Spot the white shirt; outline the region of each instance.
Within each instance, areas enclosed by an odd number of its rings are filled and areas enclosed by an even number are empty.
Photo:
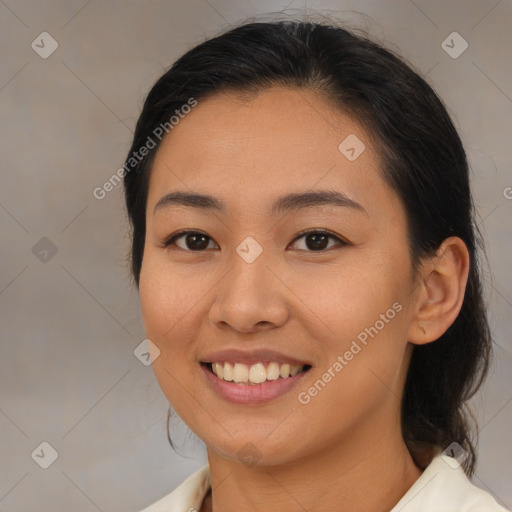
[[[429,465],[418,479],[390,512],[510,512],[497,503],[492,495],[472,484],[461,466],[452,468],[443,458],[441,453],[434,457]],[[204,498],[211,486],[209,467],[207,464],[189,477],[171,493],[140,512],[199,512]]]

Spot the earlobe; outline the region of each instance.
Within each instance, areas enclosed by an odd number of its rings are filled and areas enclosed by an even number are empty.
[[[416,313],[409,330],[408,339],[412,344],[425,344],[436,340],[444,334],[457,317],[462,306],[469,272],[470,259],[468,250],[464,242],[459,237],[450,237],[445,239],[434,256],[424,263],[423,267],[424,271],[419,283],[420,289],[416,295],[416,302],[415,307]]]

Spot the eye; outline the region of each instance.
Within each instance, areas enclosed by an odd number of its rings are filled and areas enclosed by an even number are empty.
[[[320,252],[332,248],[332,246],[328,247],[329,239],[337,241],[341,247],[349,244],[337,236],[328,231],[324,230],[313,229],[301,232],[294,240],[294,243],[302,238],[305,238],[305,248],[299,248],[299,250],[307,250],[311,252]]]
[[[168,247],[172,245],[175,245],[181,249],[188,251],[197,252],[203,251],[208,248],[209,242],[207,241],[213,241],[209,236],[201,232],[197,231],[182,231],[172,235],[165,242],[163,247]],[[184,246],[176,243],[176,241],[183,238],[184,238]]]
[[[183,250],[193,252],[200,252],[208,249],[210,244],[213,240],[207,235],[199,231],[184,230],[172,235],[164,242],[164,247],[168,247],[174,245]],[[299,233],[292,243],[294,243],[303,238],[305,239],[305,247],[299,247],[299,250],[305,250],[311,252],[320,252],[332,248],[329,244],[329,239],[336,241],[341,247],[349,244],[329,231],[316,229],[311,229]],[[184,238],[184,242],[180,245],[177,241]]]

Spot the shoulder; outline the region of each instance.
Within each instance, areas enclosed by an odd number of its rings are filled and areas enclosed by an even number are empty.
[[[449,457],[445,458],[439,453],[433,459],[421,476],[390,512],[509,512],[499,504],[491,494],[476,486],[469,480],[462,467],[457,464],[456,460]]]
[[[193,511],[197,512],[200,508],[205,495],[211,486],[210,477],[209,466],[206,465],[191,475],[185,480],[173,491],[156,502],[140,511],[141,512],[186,512]]]

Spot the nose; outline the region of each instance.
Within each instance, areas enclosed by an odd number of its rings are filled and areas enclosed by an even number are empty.
[[[289,315],[286,286],[276,277],[277,269],[270,270],[271,263],[264,253],[251,263],[247,263],[235,253],[231,270],[217,285],[215,298],[211,306],[209,314],[210,320],[215,326],[221,329],[230,329],[243,333],[266,331],[285,324]]]

